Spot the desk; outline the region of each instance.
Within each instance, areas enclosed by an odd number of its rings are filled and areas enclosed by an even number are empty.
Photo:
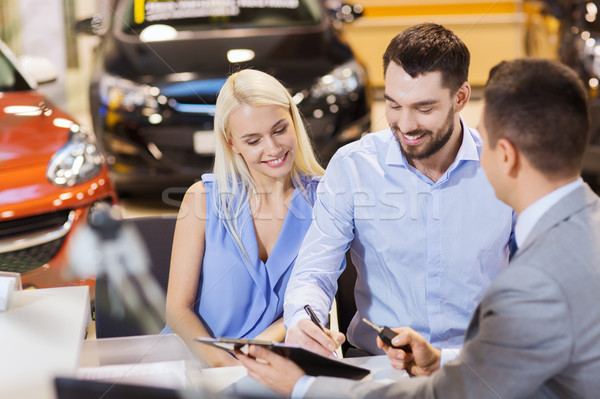
[[[263,398],[279,398],[280,396],[269,390],[253,379],[247,376],[246,369],[241,367],[237,367],[215,368],[202,370],[202,375],[204,379],[203,385],[209,390],[223,392],[235,396],[236,394],[243,395],[245,394]],[[341,361],[371,370],[371,375],[364,378],[368,380],[376,380],[384,382],[389,381],[389,382],[396,381],[403,378],[409,378],[408,374],[404,371],[397,370],[392,368],[386,355],[373,356],[354,358],[341,359]]]
[[[76,374],[78,378],[90,380],[100,380],[167,388],[176,389],[199,389],[202,379],[199,375],[201,369],[206,366],[193,355],[181,339],[176,334],[164,334],[109,338],[86,340],[83,345],[80,367]]]
[[[90,321],[90,305],[89,288],[84,286],[15,291],[11,310],[0,313],[0,397],[4,398],[37,399],[54,398],[53,378],[57,375],[73,375],[78,365],[86,328]]]
[[[269,397],[274,398],[279,397],[248,376],[245,368],[241,366],[216,368],[207,368],[191,354],[181,339],[173,334],[85,340],[82,354],[81,368],[78,372],[78,377],[86,379],[97,379],[178,389],[197,391],[206,390],[214,392],[222,392],[233,395],[239,394],[248,394],[260,397]],[[372,370],[370,378],[381,381],[408,378],[407,372],[391,369],[387,356],[374,356],[368,357],[343,359],[342,361]]]

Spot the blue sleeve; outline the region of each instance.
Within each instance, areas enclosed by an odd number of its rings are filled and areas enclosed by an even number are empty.
[[[295,326],[300,319],[307,317],[303,307],[309,303],[322,322],[326,321],[333,299],[337,290],[337,280],[345,265],[345,254],[354,236],[354,226],[351,177],[347,170],[347,161],[338,153],[331,160],[326,172],[317,189],[317,195],[313,210],[313,219],[301,247],[286,290],[284,306],[284,321],[287,328]]]

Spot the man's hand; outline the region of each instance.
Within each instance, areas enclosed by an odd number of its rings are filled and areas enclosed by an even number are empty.
[[[248,356],[236,350],[236,355],[242,364],[248,370],[248,375],[273,391],[285,397],[289,397],[297,381],[305,374],[294,362],[275,353],[267,349],[250,344]]]
[[[323,331],[309,319],[301,319],[296,326],[289,328],[285,343],[288,344],[300,346],[326,357],[334,357],[333,353],[345,340],[344,334],[337,332],[334,333],[326,328]]]
[[[387,345],[377,336],[377,343],[378,347],[384,350],[391,361],[392,367],[398,369],[405,370],[413,376],[429,375],[440,368],[441,351],[436,349],[420,335],[410,328],[406,327],[391,329],[398,334],[392,340],[392,345],[397,346],[410,345],[412,353],[407,353],[402,350],[391,347]]]

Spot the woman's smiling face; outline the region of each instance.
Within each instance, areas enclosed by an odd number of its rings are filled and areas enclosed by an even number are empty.
[[[251,106],[247,104],[242,104],[230,114],[229,126],[231,130],[231,146],[233,151],[241,155],[245,161],[255,181],[264,181],[265,178],[278,179],[289,176],[294,162],[297,146],[296,131],[289,110],[282,107],[273,105],[261,106]]]

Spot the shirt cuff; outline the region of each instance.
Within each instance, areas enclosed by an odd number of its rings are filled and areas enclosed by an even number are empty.
[[[303,375],[296,383],[291,394],[290,399],[303,399],[306,394],[310,388],[314,381],[316,377],[313,376]]]
[[[442,349],[441,352],[440,363],[440,367],[442,367],[445,363],[455,359],[455,358],[459,356],[460,352],[460,348],[455,348],[451,349]]]
[[[305,311],[301,311],[303,312],[298,311],[295,315],[288,319],[287,323],[285,323],[286,331],[289,331],[290,328],[296,326],[301,319],[309,318]]]

